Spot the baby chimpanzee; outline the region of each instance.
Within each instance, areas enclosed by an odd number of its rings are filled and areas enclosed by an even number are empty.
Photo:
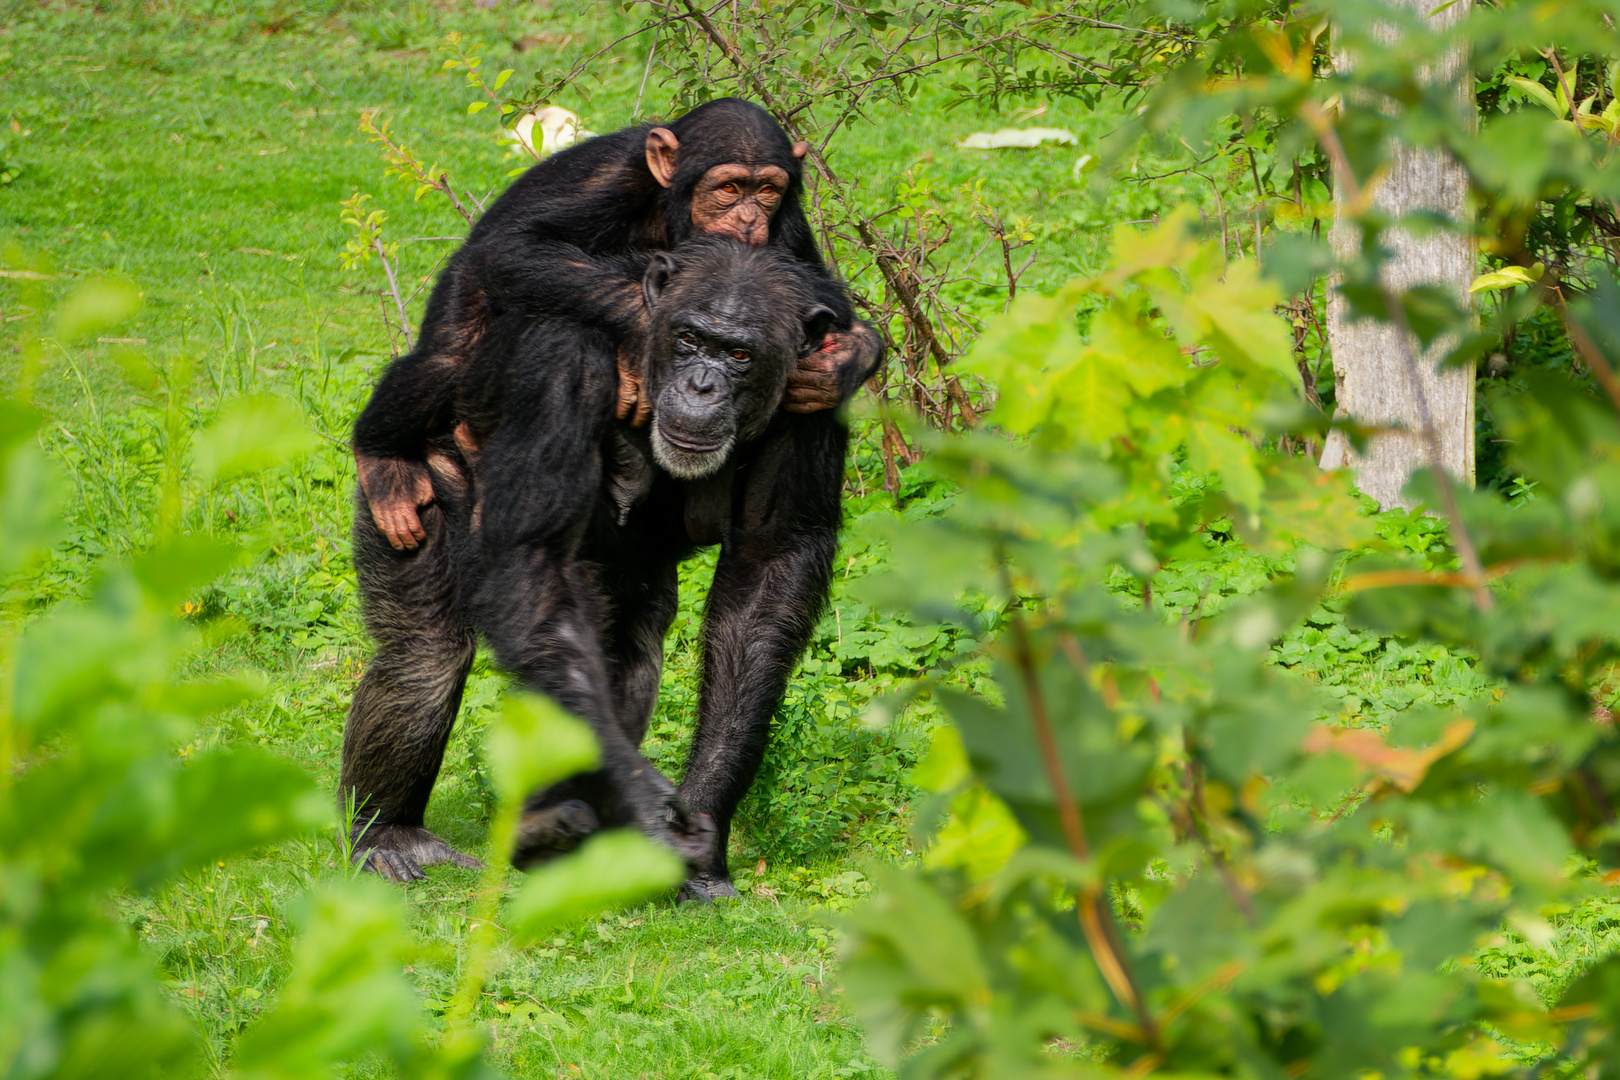
[[[826,598],[836,540],[846,430],[833,411],[797,415],[779,409],[791,368],[834,324],[810,270],[771,249],[709,237],[651,257],[642,281],[654,322],[644,372],[653,417],[644,428],[616,418],[616,342],[574,321],[505,316],[488,327],[462,383],[455,436],[433,449],[435,500],[424,512],[425,541],[415,553],[394,550],[358,497],[353,542],[364,612],[379,649],[356,692],[345,734],[342,783],[361,807],[356,850],[384,876],[409,881],[434,862],[474,863],[423,828],[423,817],[480,633],[504,668],[590,722],[602,745],[603,766],[528,799],[513,860],[520,867],[571,847],[598,825],[634,824],[683,853],[693,873],[682,895],[705,898],[734,895],[725,863],[730,820],[761,763],[772,713]],[[677,791],[639,752],[660,682],[663,640],[677,609],[677,564],[700,546],[718,542],[722,547],[706,608],[699,724],[682,784]]]

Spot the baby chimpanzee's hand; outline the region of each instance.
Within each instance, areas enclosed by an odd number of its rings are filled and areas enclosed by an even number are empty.
[[[800,359],[789,375],[783,407],[789,412],[810,413],[839,407],[873,371],[882,352],[881,340],[872,328],[863,323],[856,323],[849,330],[829,332],[818,349]]]
[[[376,457],[356,452],[357,473],[375,524],[395,550],[414,550],[426,536],[417,510],[433,501],[434,495],[431,476],[426,463],[399,458]]]
[[[635,427],[645,426],[651,416],[651,402],[646,397],[637,357],[641,354],[631,348],[621,348],[618,357],[618,394],[615,415],[617,419],[627,420]]]

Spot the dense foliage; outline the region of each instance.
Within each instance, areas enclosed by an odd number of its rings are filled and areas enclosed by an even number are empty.
[[[844,980],[874,1039],[898,1059],[920,1033],[934,1036],[901,1067],[910,1076],[1062,1075],[1099,1070],[1338,1076],[1505,1073],[1550,1055],[1557,1068],[1606,1074],[1613,1059],[1612,960],[1546,997],[1472,958],[1505,921],[1532,941],[1551,939],[1547,916],[1596,894],[1613,868],[1613,720],[1601,709],[1616,655],[1613,543],[1619,400],[1562,373],[1528,372],[1488,402],[1512,473],[1534,498],[1461,491],[1439,471],[1413,481],[1427,505],[1450,512],[1455,559],[1379,542],[1346,483],[1277,448],[1308,434],[1274,294],[1173,218],[1145,239],[1117,234],[1114,270],[1013,308],[986,331],[971,361],[1003,390],[992,419],[1020,440],[979,437],[934,445],[933,460],[963,491],[940,519],[897,531],[889,594],[916,611],[944,612],[965,589],[992,593],[1004,612],[989,648],[1003,702],[942,693],[956,736],[937,740],[924,772],[955,812],[925,870],[888,875],[874,900],[851,916]],[[1502,324],[1476,330],[1459,298],[1426,287],[1395,295],[1379,275],[1389,227],[1357,193],[1375,181],[1392,137],[1453,152],[1468,170],[1497,258],[1527,260],[1531,221],[1608,200],[1608,122],[1571,120],[1570,94],[1508,78],[1534,102],[1473,128],[1470,102],[1433,75],[1456,48],[1490,73],[1534,39],[1551,63],[1616,45],[1602,5],[1480,7],[1444,32],[1378,4],[1338,4],[1232,28],[1172,75],[1144,118],[1146,128],[1216,139],[1228,115],[1267,124],[1278,146],[1314,144],[1335,168],[1342,213],[1361,226],[1363,242],[1339,286],[1364,316],[1397,322],[1426,342],[1452,332],[1459,363],[1502,341]],[[1496,691],[1465,706],[1413,705],[1372,726],[1339,725],[1315,687],[1277,674],[1277,635],[1325,603],[1348,612],[1352,625],[1469,656]],[[1237,533],[1255,550],[1289,551],[1264,588],[1216,613],[1193,609],[1177,620],[1120,605],[1110,587],[1115,565],[1146,581],[1210,533]],[[1597,233],[1564,234],[1565,282],[1545,281],[1546,266],[1482,277],[1478,289],[1542,285],[1498,312],[1509,320],[1550,302],[1604,390],[1613,381],[1620,304]],[[1322,254],[1279,239],[1268,269],[1283,282]],[[1320,56],[1327,16],[1355,64],[1324,72]],[[1215,482],[1191,492],[1173,488],[1185,471]],[[1088,312],[1086,335],[1073,330],[1077,303]]]

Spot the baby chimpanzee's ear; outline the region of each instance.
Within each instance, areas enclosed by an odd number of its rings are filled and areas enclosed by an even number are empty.
[[[817,350],[837,318],[836,313],[824,305],[817,305],[808,312],[804,319],[805,354]]]
[[[643,279],[643,291],[646,304],[649,309],[656,308],[658,300],[677,268],[677,263],[672,256],[664,252],[658,252],[653,255]]]

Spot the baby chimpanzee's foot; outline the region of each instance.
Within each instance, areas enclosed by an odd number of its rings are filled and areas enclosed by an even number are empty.
[[[524,812],[518,824],[512,859],[514,867],[523,869],[574,849],[589,835],[597,830],[599,823],[597,815],[588,804],[580,800],[567,800],[556,804]]]
[[[740,894],[730,880],[701,873],[687,879],[676,896],[677,903],[695,902],[703,904],[711,903],[716,900],[740,898]]]
[[[426,878],[421,867],[447,862],[468,869],[481,869],[484,865],[481,861],[458,851],[424,828],[398,825],[372,825],[355,844],[353,861],[389,880],[407,882]]]

